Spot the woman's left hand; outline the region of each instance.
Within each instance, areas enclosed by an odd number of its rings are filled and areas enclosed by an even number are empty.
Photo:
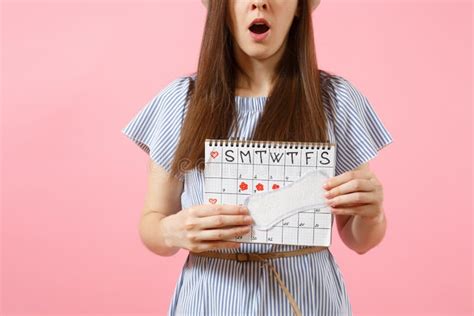
[[[371,220],[382,217],[383,187],[373,172],[366,166],[363,168],[352,170],[328,179],[323,187],[326,191],[325,196],[327,200],[327,204],[331,206],[333,214],[348,215],[358,215],[363,218]]]

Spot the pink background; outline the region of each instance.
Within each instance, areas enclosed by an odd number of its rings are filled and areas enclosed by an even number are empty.
[[[2,241],[1,310],[3,315],[25,314],[165,314],[186,253],[182,251],[174,257],[158,257],[147,250],[140,242],[137,227],[146,187],[146,155],[120,132],[125,123],[156,93],[175,77],[195,71],[206,12],[198,0],[114,1],[33,1],[4,1],[2,5],[2,152]],[[394,142],[370,164],[384,184],[388,230],[382,245],[361,256],[345,247],[334,230],[332,251],[343,273],[355,315],[467,315],[472,313],[472,243],[473,239],[472,204],[472,2],[445,1],[324,1],[313,15],[319,66],[349,79],[367,96],[394,138]]]

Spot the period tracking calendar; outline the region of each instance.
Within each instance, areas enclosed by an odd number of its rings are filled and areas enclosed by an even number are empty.
[[[247,206],[256,223],[248,234],[231,239],[238,242],[261,243],[318,246],[330,246],[332,237],[333,216],[328,206],[323,203],[323,193],[322,184],[325,179],[334,176],[335,168],[336,145],[329,143],[307,142],[287,142],[215,139],[205,139],[204,203],[215,204],[238,204]]]

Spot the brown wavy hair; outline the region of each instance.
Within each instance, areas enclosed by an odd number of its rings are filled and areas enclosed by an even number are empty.
[[[176,176],[195,167],[202,171],[204,167],[204,143],[206,138],[227,139],[232,131],[238,130],[235,106],[235,93],[236,75],[238,70],[245,74],[245,70],[238,65],[234,57],[232,36],[229,28],[228,1],[209,0],[208,10],[200,52],[195,81],[190,77],[187,103],[189,102],[187,112],[170,172]],[[294,18],[288,34],[288,41],[283,54],[275,69],[274,84],[266,100],[266,104],[253,134],[249,139],[271,141],[328,142],[325,115],[321,96],[320,75],[316,58],[311,11],[308,0],[299,0],[298,4],[299,16]]]

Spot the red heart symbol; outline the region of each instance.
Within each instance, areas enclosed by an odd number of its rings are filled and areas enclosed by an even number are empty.
[[[215,158],[219,155],[218,151],[213,151],[210,153],[212,158]]]
[[[274,190],[279,189],[280,186],[277,184],[273,184],[272,189]]]
[[[217,199],[213,198],[209,198],[209,202],[212,204],[215,204],[217,201]]]

